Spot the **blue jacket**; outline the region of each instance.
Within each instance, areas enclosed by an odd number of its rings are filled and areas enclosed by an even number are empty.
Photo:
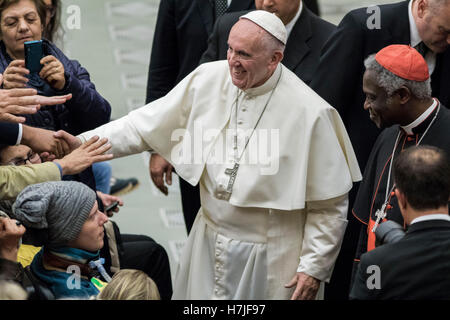
[[[111,109],[110,105],[96,90],[94,85],[90,80],[89,72],[75,60],[71,60],[60,50],[53,44],[43,38],[43,44],[44,56],[53,55],[64,65],[65,73],[66,85],[61,91],[54,89],[45,81],[38,77],[30,79],[28,86],[37,89],[39,94],[45,96],[62,95],[72,93],[72,99],[61,105],[51,106],[42,106],[40,111],[32,115],[26,115],[26,124],[37,127],[53,130],[64,130],[74,135],[93,129],[106,123],[110,120]],[[0,73],[3,73],[13,59],[7,54],[3,41],[0,41]]]

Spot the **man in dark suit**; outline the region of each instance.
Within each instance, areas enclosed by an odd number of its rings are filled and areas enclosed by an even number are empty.
[[[343,19],[337,29],[324,46],[321,55],[320,62],[310,87],[339,111],[353,145],[361,169],[364,170],[371,150],[380,131],[371,121],[363,107],[365,97],[362,88],[364,66],[363,61],[368,56],[391,44],[406,44],[415,47],[427,47],[426,59],[432,72],[432,94],[440,100],[443,105],[450,106],[450,91],[446,88],[450,80],[450,51],[446,48],[450,40],[450,2],[446,3],[438,0],[414,0],[378,6],[372,9],[362,8],[351,11]],[[354,187],[349,195],[349,213],[347,218],[349,222],[340,255],[337,260],[334,273],[325,297],[331,299],[341,299],[348,294],[352,265],[359,234],[360,224],[350,213],[358,188]]]
[[[320,16],[320,10],[319,5],[317,0],[304,0],[304,3],[308,9],[314,13],[315,15]]]
[[[450,192],[450,161],[443,150],[433,147],[427,146],[411,147],[400,154],[394,162],[394,180],[396,184],[395,192],[404,220],[410,226],[405,236],[396,242],[382,245],[371,251],[362,255],[355,281],[350,295],[350,299],[450,299],[450,222],[448,203]]]
[[[301,0],[285,0],[271,1],[255,0],[255,7],[259,10],[263,10],[276,13],[286,26],[288,31],[288,40],[286,45],[285,54],[282,63],[307,84],[309,84],[314,76],[319,60],[320,51],[325,42],[336,28],[334,25],[318,17],[309,10]],[[245,12],[234,12],[226,14],[219,18],[215,25],[214,30],[208,42],[208,48],[201,58],[200,63],[227,59],[228,35],[232,27]]]
[[[254,0],[161,0],[158,15],[154,36],[148,78],[146,104],[166,95],[176,84],[197,67],[202,53],[206,50],[208,38],[212,31],[216,19],[225,12],[247,10],[254,7]],[[180,178],[181,197],[186,226],[189,233],[200,205],[199,187],[193,187]],[[153,153],[150,162],[150,173],[155,184],[163,193],[167,194],[167,188],[164,184],[163,174],[165,174],[167,183],[171,185],[171,177],[172,167],[163,158]]]

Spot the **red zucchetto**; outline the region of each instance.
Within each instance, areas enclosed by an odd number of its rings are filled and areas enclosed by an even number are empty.
[[[376,54],[375,58],[378,63],[386,69],[398,76],[407,80],[419,81],[420,82],[426,81],[429,77],[429,72],[427,63],[420,53],[415,49],[407,45],[391,45],[382,49]]]

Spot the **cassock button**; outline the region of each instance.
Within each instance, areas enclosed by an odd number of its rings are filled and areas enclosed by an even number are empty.
[[[246,112],[248,110],[245,108],[240,109],[243,111],[241,112]]]
[[[242,126],[243,122],[242,120],[238,120],[237,122],[240,126],[241,124]]]

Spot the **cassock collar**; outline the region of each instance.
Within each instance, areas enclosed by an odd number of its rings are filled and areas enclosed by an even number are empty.
[[[400,127],[405,131],[407,135],[411,135],[421,133],[426,129],[430,122],[433,118],[434,115],[437,111],[437,107],[439,103],[437,99],[433,99],[433,102],[431,106],[421,115],[414,121],[408,125]]]
[[[245,90],[244,91],[247,96],[252,97],[266,94],[267,93],[273,89],[276,85],[278,81],[281,71],[281,63],[279,63],[276,69],[272,75],[265,83],[258,87],[252,88]]]

